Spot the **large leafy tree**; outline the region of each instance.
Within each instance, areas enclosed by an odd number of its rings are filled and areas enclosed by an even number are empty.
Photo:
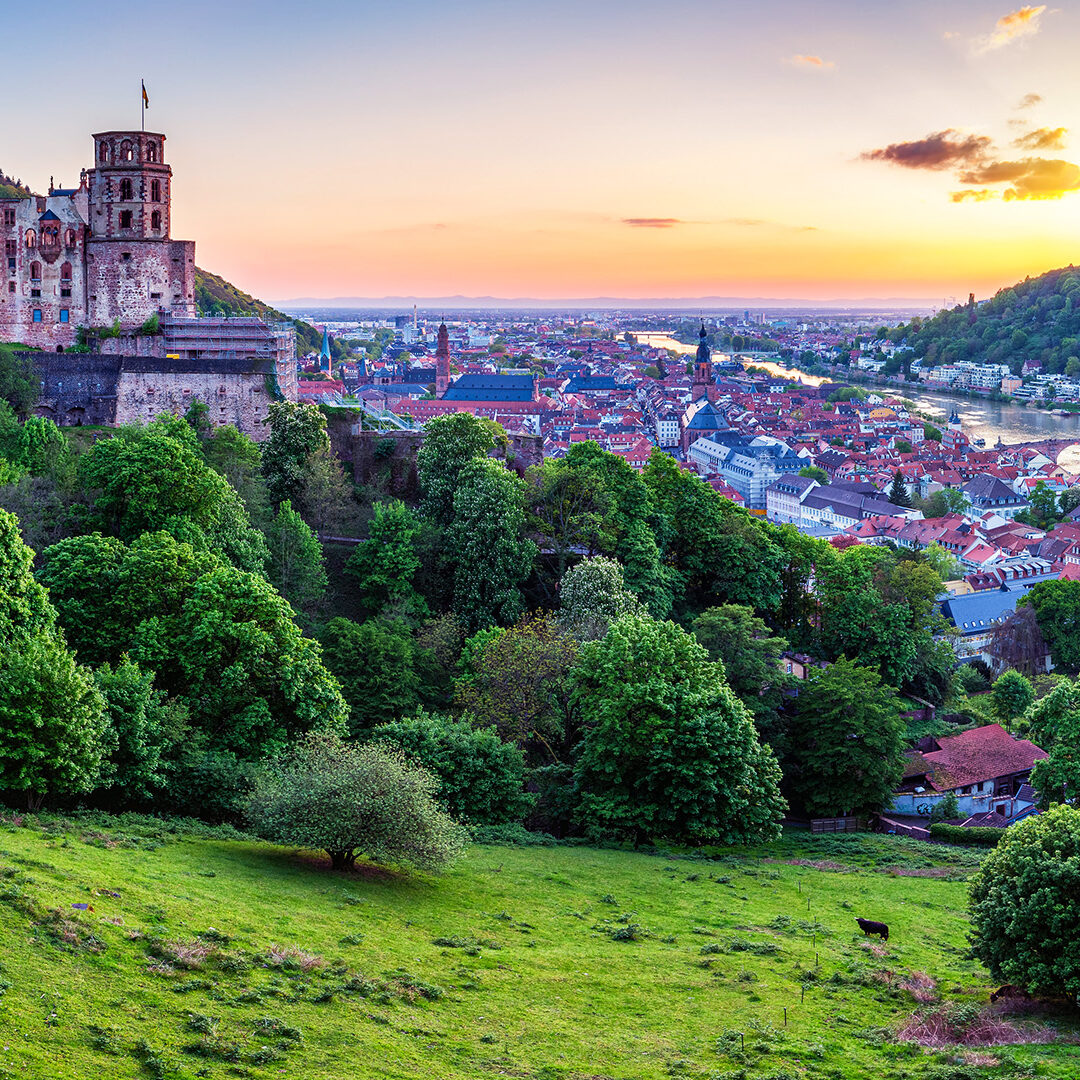
[[[994,682],[992,694],[995,710],[1007,728],[1030,707],[1035,699],[1035,692],[1030,680],[1018,671],[1011,670],[1005,672]]]
[[[70,625],[75,646],[96,660],[116,662],[125,651],[143,668],[156,672],[155,686],[189,707],[192,724],[211,748],[251,756],[311,728],[342,726],[348,713],[337,683],[323,665],[319,645],[301,635],[290,606],[263,577],[240,571],[210,553],[197,551],[164,532],[143,534],[127,547],[97,536],[71,538],[46,551],[41,576],[59,607],[62,625]],[[80,574],[90,573],[96,553],[103,553],[103,570],[87,582]],[[95,639],[95,618],[103,633]]]
[[[0,650],[17,635],[24,635],[51,628],[55,622],[56,615],[45,590],[33,576],[33,553],[23,541],[19,533],[17,519],[6,511],[0,509]]]
[[[336,618],[327,623],[320,636],[325,662],[339,681],[350,712],[350,730],[356,735],[415,710],[420,700],[420,680],[417,669],[417,648],[403,624],[375,619],[359,624],[345,618]]]
[[[560,582],[559,591],[560,603],[559,622],[566,630],[581,640],[593,640],[604,636],[613,620],[627,613],[644,614],[642,606],[636,595],[626,586],[623,567],[618,561],[604,556],[596,556],[583,560],[567,572]]]
[[[270,555],[269,578],[282,595],[299,611],[312,615],[326,595],[328,581],[322,548],[312,530],[286,499],[280,505],[267,530],[267,543]]]
[[[865,814],[888,808],[903,773],[904,726],[900,716],[895,691],[884,683],[877,671],[842,658],[825,669],[812,669],[799,693],[789,738],[789,755],[793,765],[793,784],[809,813],[815,816],[833,816],[844,813]]]
[[[1075,945],[1080,938],[1080,907],[1074,900],[1080,892],[1080,810],[1060,805],[1006,829],[996,847],[987,854],[971,886],[970,903],[972,927],[971,950],[989,969],[995,979],[1010,982],[1032,992],[1076,998],[1080,991],[1080,956]]]
[[[394,746],[438,779],[437,801],[456,819],[475,824],[489,825],[520,822],[534,801],[524,790],[525,760],[520,749],[502,740],[493,728],[476,727],[468,716],[456,719],[419,710],[416,715],[376,727],[369,736],[372,742]]]
[[[453,517],[446,535],[446,557],[453,570],[453,611],[471,631],[495,623],[510,624],[525,611],[521,586],[531,574],[537,551],[536,545],[524,536],[524,483],[497,461],[478,457],[461,470],[454,497]]]
[[[780,772],[772,753],[758,743],[751,718],[723,681],[723,670],[692,637],[673,624],[627,614],[614,622],[603,640],[583,646],[576,673],[582,692],[585,731],[574,773],[581,792],[581,819],[593,828],[632,836],[639,842],[651,836],[691,843],[742,843],[775,838],[785,806],[778,790]]]
[[[376,745],[349,745],[329,733],[311,734],[274,762],[257,779],[246,811],[254,830],[273,842],[327,851],[333,870],[351,870],[360,854],[378,862],[407,864],[431,871],[443,868],[464,848],[467,833],[435,802],[438,780],[425,770],[409,764],[402,752]]]
[[[269,407],[270,434],[262,448],[262,472],[266,480],[271,501],[276,504],[288,499],[296,506],[303,506],[305,479],[305,464],[310,454],[331,449],[325,418],[317,406],[309,403],[298,404],[283,401],[271,403]]]
[[[578,646],[574,639],[562,631],[550,614],[524,616],[517,624],[478,643],[468,662],[469,676],[459,681],[457,697],[462,706],[484,723],[493,724],[502,737],[521,745],[535,739],[544,745],[553,759],[560,758],[553,747],[556,740],[565,738],[573,725],[576,697],[571,673],[577,658]]]
[[[1049,647],[1054,665],[1075,675],[1080,669],[1080,581],[1047,581],[1035,585],[1021,603],[1028,604],[1034,609],[1042,636]]]
[[[120,429],[113,438],[99,440],[79,461],[79,478],[96,493],[95,509],[103,529],[128,541],[144,532],[165,529],[198,548],[215,551],[244,571],[262,573],[268,556],[263,538],[253,526],[238,495],[221,475],[209,467],[203,458],[197,436],[189,424],[175,416],[164,415],[144,427],[136,425]]]
[[[0,666],[0,788],[25,794],[30,809],[37,809],[47,796],[88,792],[98,779],[106,746],[107,718],[90,670],[76,664],[74,657],[56,630],[47,629],[20,636],[2,646]]]
[[[415,513],[400,500],[375,503],[373,518],[369,526],[369,538],[358,545],[346,564],[346,572],[356,581],[361,601],[373,615],[386,611],[394,616],[411,620],[426,617],[427,605],[413,583],[422,563],[416,546],[422,526]]]
[[[999,663],[1013,668],[1030,678],[1045,670],[1045,662],[1050,650],[1043,636],[1035,608],[1029,604],[1022,603],[1008,616],[995,626],[987,651]]]
[[[421,499],[421,512],[429,520],[439,526],[449,526],[455,515],[455,499],[463,471],[473,461],[486,457],[496,445],[506,446],[506,435],[501,427],[491,421],[462,412],[435,417],[425,425],[423,444],[417,454],[417,468]]]

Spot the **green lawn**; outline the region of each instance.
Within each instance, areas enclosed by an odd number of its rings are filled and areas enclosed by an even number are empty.
[[[1080,1049],[1063,1042],[1072,1035],[1071,1019],[1054,1018],[1061,1040],[1051,1046],[1006,1046],[963,1061],[959,1051],[931,1056],[892,1035],[918,1005],[898,984],[918,972],[931,976],[946,1001],[986,1002],[989,976],[965,957],[965,883],[977,853],[861,835],[817,839],[789,837],[766,851],[719,853],[709,861],[577,847],[477,847],[441,878],[389,873],[330,874],[316,857],[247,841],[171,836],[135,822],[104,831],[71,821],[0,827],[0,1077],[94,1078],[231,1076],[472,1078],[490,1076],[577,1080],[648,1078],[862,1078],[1077,1077]],[[856,914],[888,922],[892,935],[886,948],[869,949],[854,922]],[[793,864],[797,860],[824,860],[826,869]]]

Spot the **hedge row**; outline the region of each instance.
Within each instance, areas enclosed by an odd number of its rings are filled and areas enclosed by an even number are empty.
[[[986,827],[965,827],[940,823],[931,824],[929,829],[932,839],[956,844],[995,847],[1005,832],[1004,828]]]

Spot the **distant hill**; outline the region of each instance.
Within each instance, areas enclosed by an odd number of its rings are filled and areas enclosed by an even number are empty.
[[[0,198],[24,198],[29,197],[32,193],[30,189],[22,185],[21,181],[8,176],[0,169]]]
[[[1018,374],[1026,360],[1040,361],[1047,373],[1056,374],[1070,367],[1070,374],[1080,368],[1080,363],[1068,365],[1069,358],[1080,357],[1080,269],[1069,265],[1001,290],[991,299],[977,304],[971,301],[924,320],[916,319],[887,333],[891,341],[911,345],[915,354],[932,366],[964,360],[1007,364]]]
[[[222,277],[196,267],[195,296],[199,313],[206,315],[221,314],[254,315],[271,322],[292,322],[297,331],[297,350],[300,355],[313,350],[318,351],[321,345],[321,334],[308,323],[293,319],[250,295],[243,292]]]

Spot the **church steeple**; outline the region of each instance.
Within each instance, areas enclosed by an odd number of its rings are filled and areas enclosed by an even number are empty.
[[[692,388],[692,400],[697,400],[702,397],[707,397],[708,387],[713,382],[713,375],[711,359],[711,351],[707,339],[707,332],[702,320],[699,335],[699,344],[697,349]]]
[[[441,323],[438,332],[436,354],[436,397],[441,398],[449,387],[450,380],[449,339],[446,324]]]

